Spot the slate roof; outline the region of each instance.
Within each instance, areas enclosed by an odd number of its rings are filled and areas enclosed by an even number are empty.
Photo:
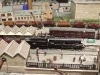
[[[11,6],[4,6],[0,11],[1,13],[5,13],[13,11],[13,7]]]
[[[60,3],[61,8],[62,6],[66,7],[64,6],[68,7],[66,6],[71,6],[71,4],[67,3]]]
[[[78,0],[80,1],[76,0],[77,1],[73,0],[73,2],[77,4],[78,3],[84,4],[83,3],[87,4],[91,3],[96,4],[100,4],[100,1],[84,1],[84,0],[82,1]]]
[[[9,44],[2,39],[0,42],[0,57],[4,52],[4,50],[7,46]]]
[[[5,53],[11,57],[12,57],[12,58],[18,54],[22,56],[23,58],[27,59],[28,54],[30,49],[30,45],[25,41],[23,41],[19,44],[16,42],[14,40],[9,43],[9,44],[3,40],[1,40],[0,43],[0,56],[4,54]]]
[[[35,9],[37,10],[26,10],[16,11],[14,12],[14,16],[24,16],[25,15],[26,16],[30,16],[31,15],[30,12],[32,12],[36,15],[41,15],[41,10]]]

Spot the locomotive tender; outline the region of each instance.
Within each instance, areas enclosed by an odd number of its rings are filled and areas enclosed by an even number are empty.
[[[27,41],[30,45],[32,49],[39,47],[41,49],[49,49],[47,48],[52,49],[80,49],[84,48],[84,46],[81,42],[81,39],[77,38],[67,38],[53,37],[46,37],[48,38],[42,37],[32,37],[31,39]]]

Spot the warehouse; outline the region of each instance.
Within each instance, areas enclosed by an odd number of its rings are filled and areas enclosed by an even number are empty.
[[[11,66],[26,66],[26,61],[29,53],[30,47],[30,45],[24,41],[23,41],[19,44],[16,42],[14,40],[9,43],[10,44],[7,43],[3,40],[1,40],[0,43],[0,47],[2,47],[0,50],[0,58],[5,57],[7,60],[8,65]],[[19,60],[20,60],[20,61],[19,62]],[[6,65],[6,64],[5,63],[5,65]]]

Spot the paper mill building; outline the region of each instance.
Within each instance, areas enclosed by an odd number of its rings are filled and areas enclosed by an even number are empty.
[[[86,0],[82,1],[76,0],[78,1],[71,1],[71,15],[70,15],[72,19],[83,19],[81,20],[86,19],[98,19],[100,16],[100,1],[84,1]]]
[[[3,40],[1,40],[0,43],[0,59],[3,57],[5,57],[7,60],[8,65],[11,66],[26,66],[26,61],[29,53],[30,47],[30,45],[24,41],[23,41],[19,44],[16,42],[14,40],[9,43],[9,44]],[[5,64],[6,66],[6,63]]]

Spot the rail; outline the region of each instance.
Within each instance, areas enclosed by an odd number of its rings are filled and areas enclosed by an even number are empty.
[[[70,69],[83,70],[97,70],[97,65],[93,64],[94,65],[90,65],[76,64],[62,64],[58,63],[60,64],[56,63],[45,63],[31,62],[26,62],[26,67],[30,67],[33,68],[31,67],[36,68],[54,68],[52,67],[57,66],[58,69]]]

